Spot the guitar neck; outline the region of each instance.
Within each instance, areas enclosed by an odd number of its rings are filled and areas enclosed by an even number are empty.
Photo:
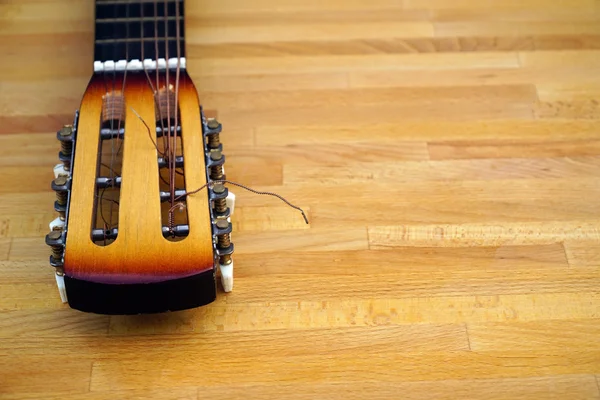
[[[185,62],[185,43],[184,0],[96,0],[95,21],[95,71],[111,69],[114,64],[116,69],[140,69],[142,59],[148,69],[160,68],[168,63],[170,59],[172,64],[178,60]]]

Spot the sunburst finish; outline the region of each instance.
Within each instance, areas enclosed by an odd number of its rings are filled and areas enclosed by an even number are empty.
[[[145,122],[154,135],[156,123],[153,93],[145,75],[140,72],[129,72],[125,81],[126,125],[123,154],[122,180],[117,239],[108,246],[99,246],[92,242],[91,237],[99,133],[102,96],[106,91],[105,81],[101,75],[94,76],[90,82],[81,105],[73,173],[64,268],[66,276],[97,283],[150,283],[191,276],[214,268],[211,226],[208,198],[205,191],[188,197],[187,204],[190,232],[185,239],[175,242],[166,240],[161,233],[161,220],[157,158],[157,150],[151,140]],[[192,82],[185,73],[181,73],[179,85],[179,101],[183,148],[185,159],[184,169],[187,189],[191,191],[207,183],[200,108],[196,90]],[[123,83],[119,80],[117,86]]]

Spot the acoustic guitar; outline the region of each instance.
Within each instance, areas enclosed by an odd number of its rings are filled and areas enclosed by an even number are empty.
[[[188,309],[214,302],[217,291],[217,269],[225,292],[232,291],[233,270],[230,215],[233,211],[234,197],[225,186],[223,147],[220,140],[222,126],[216,119],[205,118],[194,83],[186,71],[184,8],[184,0],[95,0],[95,44],[93,72],[72,125],[65,126],[56,133],[60,142],[59,163],[54,169],[52,188],[56,193],[55,209],[59,215],[51,224],[45,243],[51,247],[50,264],[54,268],[61,298],[74,309],[101,314],[128,314],[151,313]]]

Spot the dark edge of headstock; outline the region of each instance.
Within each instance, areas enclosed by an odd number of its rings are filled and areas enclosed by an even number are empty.
[[[211,303],[216,299],[216,291],[215,270],[213,269],[189,277],[154,283],[142,284],[105,284],[81,280],[65,275],[65,282],[67,290],[68,301],[71,308],[85,312],[110,315],[127,315],[161,313],[171,311],[178,311],[195,308]]]

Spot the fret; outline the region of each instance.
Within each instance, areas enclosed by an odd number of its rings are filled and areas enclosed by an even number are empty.
[[[185,58],[185,33],[184,0],[178,0],[146,0],[96,0],[95,49],[95,59],[96,63],[114,62],[147,59],[154,60],[167,58],[167,49],[169,58],[177,57],[178,44],[180,57]],[[178,25],[179,27],[180,41],[175,37]],[[155,63],[155,65],[167,65],[163,63]],[[158,55],[156,49],[158,43]]]

